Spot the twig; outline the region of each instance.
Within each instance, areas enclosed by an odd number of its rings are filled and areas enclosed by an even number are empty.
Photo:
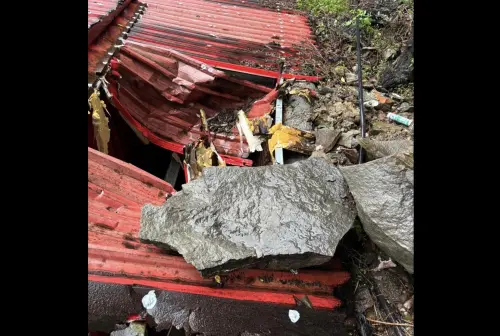
[[[358,280],[355,287],[354,291],[354,295],[355,294],[359,284],[360,280]]]
[[[387,325],[398,326],[410,327],[414,327],[414,325],[413,324],[399,323],[394,323],[381,321],[368,318],[365,318],[369,321],[374,323]]]

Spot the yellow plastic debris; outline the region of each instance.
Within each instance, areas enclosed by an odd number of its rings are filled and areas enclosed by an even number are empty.
[[[307,99],[308,103],[311,103],[310,96],[310,90],[306,88],[294,88],[290,90],[289,94],[292,95],[296,95],[301,96]]]
[[[312,133],[308,132],[301,131],[291,127],[286,126],[281,123],[279,123],[270,128],[268,133],[273,135],[271,137],[268,141],[268,145],[271,156],[274,163],[274,152],[276,148],[282,148],[291,150],[295,149],[295,151],[302,152],[299,148],[308,146],[308,142],[312,141],[315,137]]]
[[[219,275],[215,275],[215,278],[214,276],[216,283],[221,284],[222,282],[221,281],[221,277]]]
[[[104,102],[99,98],[99,92],[96,88],[88,100],[89,106],[92,112],[92,121],[94,129],[94,132],[97,144],[98,150],[103,153],[108,154],[108,144],[110,140],[109,120],[105,113],[106,106]]]

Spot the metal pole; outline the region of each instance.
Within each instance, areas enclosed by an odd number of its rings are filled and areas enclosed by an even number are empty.
[[[357,66],[358,86],[358,90],[359,104],[360,114],[361,136],[363,138],[365,138],[366,129],[365,128],[365,121],[363,91],[362,76],[361,53],[360,33],[359,24],[359,18],[356,13],[356,32],[357,48],[356,46],[357,54]],[[364,159],[364,148],[360,147],[358,163],[363,163]]]

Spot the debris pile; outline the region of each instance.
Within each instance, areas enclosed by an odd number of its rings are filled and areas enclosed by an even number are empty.
[[[250,168],[228,167],[223,168],[215,167],[205,168],[202,177],[184,186],[182,191],[175,194],[162,206],[145,205],[142,211],[140,239],[170,247],[177,251],[205,276],[209,276],[244,267],[254,267],[281,270],[297,269],[322,264],[331,259],[340,240],[351,227],[356,216],[355,206],[343,177],[338,168],[320,159],[311,158],[291,165],[276,165]]]

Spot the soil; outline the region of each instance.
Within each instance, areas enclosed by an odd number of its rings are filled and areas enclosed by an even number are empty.
[[[361,41],[362,76],[365,119],[367,136],[377,140],[388,140],[413,139],[413,128],[389,120],[387,116],[390,111],[414,121],[413,66],[413,3],[408,1],[374,0],[361,0],[359,7],[371,17],[371,27],[361,29]],[[355,26],[346,23],[354,17],[350,12],[337,15],[321,13],[308,13],[311,26],[316,37],[316,45],[299,45],[302,55],[309,55],[305,67],[309,75],[315,75],[323,78],[317,87],[318,98],[312,101],[313,114],[311,118],[314,128],[331,128],[343,132],[343,137],[329,153],[319,153],[336,165],[357,164],[359,146],[356,140],[360,135],[360,114],[358,101],[356,43]],[[338,250],[343,256],[344,264],[352,274],[352,280],[335,295],[346,299],[347,313],[345,326],[356,326],[349,334],[361,335],[360,330],[370,330],[372,335],[413,335],[413,277],[400,266],[374,271],[381,261],[390,259],[372,243],[358,222],[355,232],[348,233]],[[394,326],[386,323],[400,324],[405,326]],[[384,297],[382,304],[379,297]]]

